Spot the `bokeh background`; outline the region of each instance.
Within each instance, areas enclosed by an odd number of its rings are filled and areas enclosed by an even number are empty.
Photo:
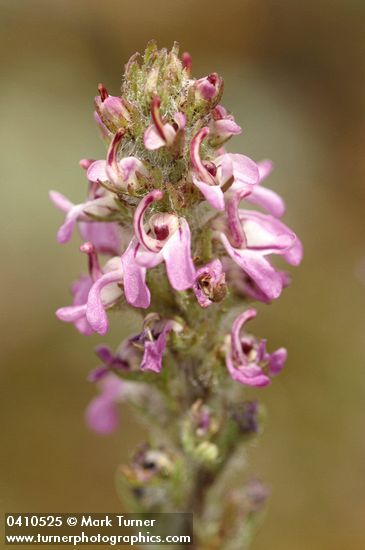
[[[365,3],[361,0],[225,0],[221,3],[210,0],[44,0],[1,0],[0,45],[1,271],[1,467],[0,502],[5,511],[120,511],[113,478],[117,464],[126,460],[143,434],[123,407],[119,434],[103,439],[86,430],[82,412],[95,390],[85,381],[88,371],[97,364],[92,350],[99,337],[85,338],[55,319],[54,309],[69,302],[68,286],[84,265],[75,241],[67,246],[56,245],[55,234],[62,218],[47,200],[47,190],[54,187],[76,201],[84,196],[85,181],[77,161],[84,156],[98,158],[105,153],[92,119],[93,101],[97,83],[102,81],[113,94],[118,92],[124,62],[152,38],[169,48],[175,39],[192,54],[195,77],[217,70],[225,79],[225,103],[245,130],[228,148],[255,158],[271,157],[277,166],[269,185],[284,195],[289,209],[285,220],[298,231],[305,244],[305,262],[295,271],[293,284],[276,304],[262,307],[254,332],[268,337],[271,347],[285,345],[289,350],[287,369],[268,390],[256,393],[266,403],[269,413],[265,432],[257,448],[251,450],[251,470],[270,484],[272,494],[266,522],[254,542],[253,549],[308,550],[362,550],[365,546],[365,226],[364,218],[365,186]],[[136,318],[127,315],[114,318],[108,340],[113,346],[138,325]]]

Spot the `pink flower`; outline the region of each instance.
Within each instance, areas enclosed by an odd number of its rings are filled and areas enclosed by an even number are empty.
[[[269,303],[272,301],[267,296],[257,285],[254,280],[250,277],[229,257],[224,257],[222,260],[223,265],[227,278],[228,286],[231,286],[235,292],[246,297],[265,303]],[[281,271],[277,271],[282,280],[283,289],[290,285],[291,279],[288,273]]]
[[[217,104],[220,99],[223,92],[223,79],[216,73],[212,73],[207,76],[198,80],[194,81],[192,85],[194,86],[195,91],[195,95],[198,100],[202,100],[208,102],[213,105],[213,106]]]
[[[88,380],[92,382],[96,382],[112,371],[116,371],[127,372],[131,370],[129,357],[131,353],[127,351],[131,348],[133,353],[137,352],[136,348],[129,344],[129,340],[125,340],[119,347],[115,355],[107,345],[101,345],[96,348],[95,352],[102,362],[102,364],[94,369],[89,373]]]
[[[266,350],[266,340],[259,341],[252,336],[245,333],[241,334],[242,328],[246,322],[256,317],[257,313],[255,309],[248,309],[237,317],[233,323],[230,337],[228,337],[226,355],[226,362],[227,368],[232,379],[246,385],[260,387],[264,387],[270,383],[270,376],[275,376],[280,373],[285,363],[287,357],[287,353],[285,349],[281,348],[270,354]]]
[[[161,405],[159,395],[149,385],[138,382],[131,382],[120,378],[116,371],[121,375],[125,372],[130,372],[139,368],[143,371],[149,371],[157,373],[161,372],[163,356],[166,348],[168,335],[171,331],[180,332],[183,327],[174,320],[161,320],[157,314],[152,313],[145,318],[142,332],[123,341],[114,355],[106,345],[99,346],[95,351],[104,364],[92,371],[89,376],[89,380],[98,384],[100,392],[90,403],[86,411],[86,422],[92,430],[102,434],[111,434],[117,427],[119,422],[118,415],[118,403],[128,399],[145,405],[149,399],[157,415]]]
[[[215,145],[223,144],[226,141],[232,136],[239,135],[242,131],[241,127],[236,123],[233,116],[229,114],[225,108],[221,105],[217,105],[212,112],[212,116],[213,118],[209,125],[210,134],[210,138],[213,139]]]
[[[114,133],[119,129],[127,125],[130,121],[130,115],[125,101],[123,98],[109,95],[105,87],[101,84],[98,85],[99,95],[95,97],[95,101],[96,113],[102,123],[108,131]]]
[[[155,96],[152,100],[151,105],[151,116],[154,123],[145,130],[144,137],[144,144],[147,150],[156,150],[162,147],[172,147],[178,141],[182,142],[184,135],[184,131],[186,123],[186,119],[184,114],[178,111],[174,116],[172,124],[168,123],[163,123],[160,112],[160,106],[161,102],[159,97]]]
[[[191,255],[191,239],[189,226],[186,220],[170,213],[156,213],[149,220],[150,231],[146,231],[144,225],[144,215],[148,207],[154,202],[163,199],[163,192],[156,189],[147,194],[140,202],[135,212],[134,219],[134,228],[136,239],[131,245],[134,249],[134,257],[137,264],[146,268],[155,267],[164,261],[166,265],[167,275],[171,285],[175,290],[182,291],[192,287],[195,279],[195,270]]]
[[[194,184],[201,192],[214,209],[221,210],[225,210],[225,203],[224,192],[230,188],[235,191],[251,191],[253,186],[259,181],[259,171],[256,163],[244,155],[236,154],[223,154],[210,161],[203,161],[200,156],[200,147],[202,142],[209,133],[209,128],[205,127],[198,131],[192,140],[190,151],[190,156],[193,169],[192,179]]]
[[[57,234],[57,239],[59,243],[63,244],[69,241],[76,226],[80,222],[85,222],[78,225],[82,236],[88,238],[92,234],[97,237],[98,250],[101,252],[108,252],[113,251],[120,246],[120,231],[117,224],[107,222],[103,223],[100,229],[100,222],[94,222],[87,214],[103,217],[107,217],[115,208],[114,198],[111,193],[106,193],[102,196],[95,199],[87,200],[83,203],[75,204],[70,201],[64,196],[56,191],[50,191],[49,194],[50,199],[57,208],[66,214],[64,223],[60,227]],[[92,237],[87,240],[93,240]]]
[[[103,269],[100,268],[94,248],[91,243],[85,243],[80,249],[87,253],[89,258],[89,272],[90,274],[88,278],[82,277],[75,288],[73,305],[61,308],[56,311],[57,318],[66,322],[74,323],[77,329],[84,327],[83,334],[91,334],[93,330],[104,335],[108,328],[108,324],[105,309],[115,304],[121,296],[122,292],[120,286],[123,282],[123,272],[121,258],[117,257],[111,258],[105,265]]]
[[[82,159],[79,164],[86,172],[88,178],[89,188],[88,197],[85,202],[75,205],[61,194],[56,191],[50,191],[49,196],[54,205],[66,214],[65,220],[58,232],[57,238],[60,243],[65,243],[69,241],[72,235],[74,229],[77,224],[80,233],[83,240],[92,242],[97,252],[113,255],[120,254],[122,247],[122,231],[119,225],[113,222],[99,222],[93,221],[89,214],[104,217],[108,217],[115,209],[115,203],[113,195],[100,186],[99,182],[100,178],[100,173],[92,168],[98,161],[86,159]]]
[[[233,242],[221,231],[220,237],[229,255],[254,282],[257,287],[266,297],[269,301],[278,297],[281,293],[285,282],[281,272],[276,270],[265,257],[272,254],[282,255],[286,261],[292,265],[298,265],[302,258],[302,245],[294,233],[285,225],[274,217],[257,212],[244,210],[237,210],[237,216],[228,217],[227,221],[229,230],[229,235]]]
[[[156,314],[151,314],[145,319],[144,326],[144,330],[140,337],[140,342],[143,343],[144,350],[141,365],[141,371],[151,371],[157,373],[161,372],[163,355],[166,348],[168,335],[171,331],[180,332],[183,327],[175,321],[171,320],[160,320]]]
[[[120,144],[125,133],[125,129],[119,129],[114,136],[109,146],[106,160],[98,160],[93,162],[89,167],[87,171],[87,176],[89,180],[101,182],[105,182],[109,181],[117,188],[126,192],[130,189],[135,189],[139,187],[139,177],[148,177],[148,172],[143,163],[135,157],[129,156],[118,159],[118,152]]]
[[[196,279],[193,288],[194,292],[201,307],[205,308],[212,304],[212,303],[219,302],[225,297],[227,290],[225,282],[225,276],[221,261],[217,259],[198,269],[196,275]]]

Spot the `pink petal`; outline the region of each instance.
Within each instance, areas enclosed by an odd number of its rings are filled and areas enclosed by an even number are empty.
[[[147,150],[156,150],[166,145],[165,141],[160,135],[153,124],[145,130],[144,137],[144,144]]]
[[[118,409],[116,404],[114,401],[107,398],[100,394],[91,401],[85,412],[85,419],[88,426],[94,431],[100,434],[106,435],[114,432],[117,427],[119,422],[118,415]]]
[[[235,135],[239,135],[242,131],[241,127],[233,120],[225,118],[227,119],[218,120],[214,122],[214,134],[216,134],[223,137],[227,136]]]
[[[122,282],[123,278],[123,273],[121,269],[112,271],[106,273],[95,282],[90,290],[88,298],[86,316],[89,323],[95,332],[97,332],[103,336],[108,331],[108,319],[106,314],[104,305],[102,301],[101,294],[102,289],[107,285],[118,282]]]
[[[231,331],[231,345],[235,355],[239,357],[242,365],[247,364],[247,359],[244,354],[242,350],[241,340],[240,333],[245,323],[256,317],[257,313],[256,309],[250,308],[252,309],[248,309],[241,314],[236,317],[233,323]]]
[[[67,214],[64,222],[59,229],[57,235],[57,239],[59,243],[64,244],[70,240],[76,224],[78,218],[83,211],[85,204],[77,205],[72,207]]]
[[[193,175],[193,181],[194,185],[198,188],[212,207],[218,210],[222,211],[225,209],[224,196],[223,192],[219,185],[210,185],[202,181],[197,180]]]
[[[259,171],[257,165],[253,160],[246,156],[239,154],[228,154],[232,162],[234,179],[235,179],[235,184],[247,184],[254,185],[258,183],[259,179]]]
[[[288,231],[279,233],[275,231],[273,227],[259,223],[255,218],[248,217],[242,222],[244,234],[246,235],[247,243],[247,248],[251,250],[259,250],[266,255],[274,253],[283,253],[293,245],[295,241],[295,235]]]
[[[133,238],[127,249],[121,258],[124,272],[124,292],[127,302],[134,307],[143,308],[148,308],[150,304],[150,292],[146,284],[146,268],[141,266],[136,263],[136,255],[139,244],[136,239]]]
[[[86,304],[76,306],[70,306],[59,308],[56,312],[57,318],[63,321],[73,323],[82,318],[86,313]]]
[[[191,256],[191,240],[190,229],[188,223],[184,218],[180,218],[180,227],[170,238],[163,247],[162,252],[166,265],[167,274],[171,285],[175,290],[182,291],[192,287],[195,279],[195,268]]]
[[[123,237],[121,227],[115,222],[79,222],[79,230],[83,241],[91,242],[94,246],[96,251],[103,254],[108,254],[112,256],[120,255],[122,249]]]
[[[285,204],[282,198],[275,192],[260,185],[253,186],[252,192],[244,199],[250,203],[262,207],[272,215],[276,217],[280,218],[284,215],[285,211]]]
[[[171,331],[173,327],[173,323],[167,322],[157,340],[153,342],[147,340],[144,345],[144,353],[143,358],[141,364],[141,370],[146,371],[150,371],[158,373],[161,371],[162,365],[162,360],[163,354],[166,348],[166,344],[167,334]]]
[[[295,234],[283,222],[272,216],[255,211],[239,209],[239,215],[247,238],[248,248],[252,248],[265,250],[265,254],[274,253],[284,254],[290,248],[295,244],[296,238]]]
[[[269,176],[273,170],[273,164],[271,160],[265,159],[266,160],[258,161],[257,165],[259,172],[260,182],[261,182]]]
[[[181,112],[177,112],[174,116],[174,119],[178,126],[178,129],[179,131],[184,129],[186,125],[186,119],[185,115]]]
[[[56,191],[50,191],[49,194],[49,198],[58,209],[66,213],[70,211],[74,206],[74,204],[70,200],[60,193]]]
[[[271,354],[270,353],[269,366],[269,371],[272,376],[275,376],[279,374],[285,365],[286,359],[287,361],[287,350],[284,348],[280,348]]]
[[[256,387],[264,387],[270,384],[270,380],[268,376],[265,375],[259,367],[255,367],[251,366],[244,368],[235,367],[230,354],[229,351],[226,356],[226,362],[227,368],[232,379],[242,384],[251,386]]]
[[[280,273],[275,270],[268,261],[264,258],[260,252],[233,248],[225,235],[221,233],[221,239],[229,255],[241,268],[246,273],[252,278],[258,287],[262,290],[269,300],[276,299],[281,293],[283,286],[283,282]]]
[[[106,161],[104,160],[97,160],[91,164],[87,170],[87,177],[90,182],[95,182],[96,184],[99,180],[103,182],[108,180],[109,179],[106,172]]]
[[[301,242],[297,236],[296,239],[292,247],[291,247],[286,251],[284,252],[283,256],[288,263],[294,266],[296,266],[300,264],[302,260],[303,256],[303,246]]]

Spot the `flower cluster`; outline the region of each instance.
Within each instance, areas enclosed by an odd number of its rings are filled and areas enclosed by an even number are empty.
[[[147,281],[148,273],[164,262],[169,283],[176,292],[192,290],[200,307],[205,308],[224,299],[230,284],[247,296],[266,302],[278,298],[289,280],[287,274],[277,269],[269,260],[272,255],[280,255],[291,265],[298,265],[302,257],[301,243],[293,232],[281,221],[285,208],[282,198],[262,184],[273,168],[270,161],[255,162],[243,154],[227,153],[222,146],[230,137],[242,132],[232,115],[219,103],[223,89],[223,80],[215,72],[196,81],[190,77],[191,61],[187,53],[179,60],[176,47],[170,52],[157,50],[151,43],[141,63],[136,55],[127,63],[121,97],[109,95],[104,86],[99,84],[99,94],[95,99],[95,118],[108,147],[105,160],[81,160],[88,184],[87,199],[76,205],[56,191],[50,193],[51,200],[66,215],[57,237],[60,243],[69,242],[74,228],[78,227],[83,243],[79,249],[88,256],[88,275],[83,274],[72,286],[73,305],[59,309],[56,314],[61,320],[73,323],[80,332],[105,334],[108,329],[107,311],[123,300],[135,308],[148,309],[151,304],[151,294]],[[265,341],[257,342],[247,336],[240,339],[239,332],[244,322],[256,314],[251,308],[234,321],[226,358],[228,371],[233,379],[245,384],[260,386],[268,384],[270,375],[277,374],[284,364],[286,353],[282,349],[270,355],[265,350]],[[146,340],[142,370],[160,371],[162,354],[173,321],[166,321],[161,333],[152,341]],[[262,211],[243,208],[245,204],[259,206]],[[108,256],[104,265],[100,265],[99,255]],[[267,373],[262,370],[262,363],[267,364]],[[209,261],[204,264],[202,259],[209,255]]]
[[[109,434],[118,425],[117,403],[124,400],[147,401],[148,384],[158,385],[154,406],[176,413],[176,403],[186,403],[181,448],[195,460],[217,464],[225,456],[220,449],[226,419],[239,404],[231,403],[230,414],[224,411],[224,399],[217,405],[217,387],[223,393],[232,380],[246,386],[264,387],[283,369],[287,354],[283,347],[269,354],[265,340],[259,340],[244,331],[244,324],[256,316],[256,310],[246,304],[252,300],[269,303],[278,298],[289,283],[289,275],[273,262],[276,255],[295,267],[302,261],[302,245],[294,232],[282,222],[285,206],[281,197],[265,185],[273,164],[268,159],[257,162],[242,154],[228,152],[225,148],[227,140],[243,131],[221,102],[224,81],[216,72],[198,80],[191,77],[191,57],[185,53],[179,58],[177,44],[169,52],[150,42],[143,56],[135,54],[126,65],[120,95],[112,96],[101,83],[95,101],[95,120],[107,147],[105,158],[98,160],[84,159],[79,163],[85,174],[87,191],[84,202],[75,204],[58,192],[50,192],[51,201],[65,216],[57,235],[58,243],[67,243],[77,228],[82,240],[80,250],[87,257],[87,271],[72,284],[72,304],[57,310],[57,317],[74,325],[82,334],[105,334],[108,329],[110,312],[128,305],[143,313],[142,331],[122,342],[115,354],[105,345],[96,350],[103,364],[91,373],[90,380],[99,386],[100,392],[87,408],[86,421],[96,431]],[[240,433],[257,433],[256,405],[250,405],[242,415]],[[236,317],[229,334],[224,333],[223,316],[241,304],[243,312]],[[162,371],[163,361],[168,364],[158,382],[155,375]]]

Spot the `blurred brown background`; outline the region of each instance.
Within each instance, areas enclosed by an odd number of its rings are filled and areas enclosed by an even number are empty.
[[[84,196],[84,178],[77,161],[84,156],[98,158],[105,153],[92,119],[92,102],[99,80],[117,94],[124,62],[154,37],[162,48],[176,40],[192,54],[195,77],[217,70],[226,80],[225,105],[235,113],[245,132],[229,144],[230,149],[256,158],[271,157],[277,166],[269,185],[284,194],[288,207],[286,221],[295,228],[305,243],[305,262],[295,272],[292,287],[271,307],[262,307],[255,333],[267,336],[271,347],[286,345],[290,358],[285,372],[268,390],[256,393],[269,407],[267,426],[258,448],[253,449],[251,469],[270,484],[273,492],[266,522],[253,544],[253,550],[362,550],[365,546],[365,247],[364,214],[365,184],[365,72],[365,4],[362,0],[302,1],[286,0],[174,0],[103,0],[2,0],[0,29],[1,99],[0,149],[1,163],[1,352],[2,464],[0,490],[1,504],[6,511],[120,511],[112,477],[117,464],[125,460],[142,435],[123,408],[120,433],[108,438],[99,438],[84,427],[83,410],[94,391],[85,381],[88,370],[97,364],[92,350],[99,337],[84,338],[68,325],[56,321],[53,310],[69,303],[69,285],[84,264],[75,243],[62,247],[54,241],[61,218],[48,201],[47,190],[53,187],[76,201]],[[107,340],[114,346],[136,325],[136,318],[116,317]]]

